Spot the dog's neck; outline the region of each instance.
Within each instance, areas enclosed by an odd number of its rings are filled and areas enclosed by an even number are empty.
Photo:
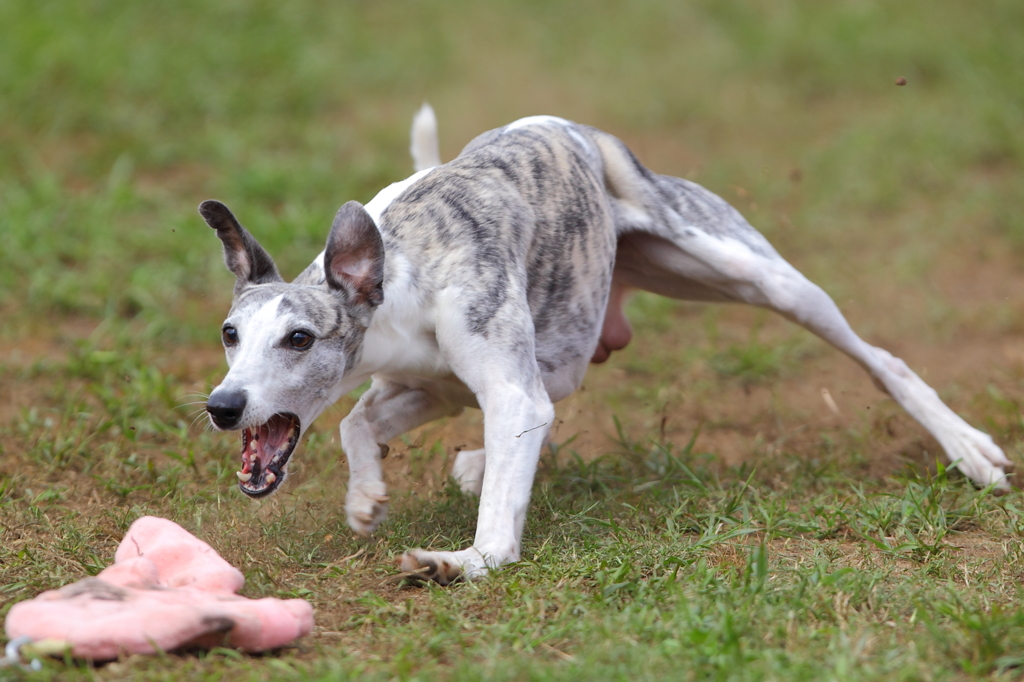
[[[386,370],[388,375],[428,378],[444,376],[451,373],[438,348],[435,335],[435,306],[433,300],[424,300],[422,288],[415,286],[412,267],[404,254],[389,252],[386,256],[386,277],[383,302],[374,312],[361,344],[359,359],[333,392],[335,400],[353,391],[375,374]],[[322,269],[322,253],[312,265]]]
[[[435,334],[433,301],[423,299],[423,293],[414,280],[414,269],[405,254],[387,248],[385,255],[384,301],[374,312],[362,343],[360,358],[338,387],[338,397],[356,389],[372,375],[386,369],[389,374],[404,374],[423,377],[435,377],[451,373],[438,350]],[[433,169],[426,169],[383,189],[364,207],[376,224],[380,226],[382,213],[401,193]],[[324,253],[321,253],[313,263],[322,278]]]

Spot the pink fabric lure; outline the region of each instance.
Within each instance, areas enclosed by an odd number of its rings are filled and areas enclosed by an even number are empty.
[[[75,657],[99,661],[114,659],[122,655],[168,651],[184,647],[226,646],[256,652],[278,647],[309,633],[313,626],[312,604],[302,599],[249,599],[235,594],[244,584],[244,576],[207,545],[170,520],[144,516],[133,523],[115,553],[114,563],[99,574],[12,606],[4,623],[9,639],[28,635],[33,641],[52,640],[64,641]]]

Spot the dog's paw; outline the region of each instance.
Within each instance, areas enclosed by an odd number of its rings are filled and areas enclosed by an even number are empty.
[[[452,469],[452,477],[456,480],[463,492],[477,496],[481,495],[486,460],[484,448],[475,450],[464,450],[459,452]]]
[[[974,483],[982,488],[994,484],[993,491],[998,494],[1007,493],[1010,489],[1007,473],[1012,471],[1013,464],[989,435],[965,425],[951,434],[942,443],[951,462]]]
[[[351,483],[346,498],[346,509],[348,525],[360,536],[366,537],[373,533],[387,515],[389,497],[383,481],[363,481]]]
[[[398,561],[401,570],[410,578],[423,581],[432,580],[442,585],[448,585],[456,581],[481,579],[487,574],[488,568],[483,556],[474,548],[455,552],[440,552],[417,549],[406,552]]]

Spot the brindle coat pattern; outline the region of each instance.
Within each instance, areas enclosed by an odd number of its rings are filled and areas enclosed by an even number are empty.
[[[226,263],[239,276],[229,321],[240,333],[239,347],[227,349],[231,371],[210,399],[222,392],[248,395],[245,411],[233,429],[260,424],[281,411],[298,415],[303,429],[329,404],[370,377],[373,381],[339,429],[351,472],[345,507],[350,525],[360,534],[371,534],[385,517],[388,499],[380,466],[382,444],[415,426],[472,405],[484,411],[484,449],[459,453],[452,473],[464,488],[482,498],[474,545],[459,552],[410,551],[400,560],[403,568],[445,583],[461,576],[474,577],[519,557],[523,524],[539,453],[554,415],[553,404],[579,387],[591,357],[600,360],[629,337],[620,306],[624,288],[638,288],[685,300],[743,302],[772,309],[816,333],[863,365],[874,380],[939,440],[949,456],[975,483],[1006,489],[1008,460],[989,437],[966,424],[903,362],[855,335],[830,298],[782,259],[769,243],[727,202],[693,182],[650,172],[615,136],[553,117],[532,117],[479,136],[456,159],[387,188],[362,211],[348,203],[336,217],[326,251],[291,284],[268,280],[243,268],[247,258],[269,273],[262,249],[254,253],[247,235],[224,207],[203,211],[224,242]],[[312,348],[298,354],[280,341],[299,326],[316,336]],[[378,281],[383,300],[371,299]]]

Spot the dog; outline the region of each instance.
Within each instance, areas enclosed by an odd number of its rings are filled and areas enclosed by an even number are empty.
[[[858,338],[829,296],[795,269],[726,201],[691,181],[651,172],[616,136],[550,115],[525,118],[474,138],[452,162],[439,164],[434,114],[423,109],[412,126],[416,174],[383,190],[365,206],[351,200],[337,211],[323,252],[291,284],[283,281],[269,255],[221,202],[204,201],[198,211],[221,240],[226,266],[236,276],[233,303],[221,330],[229,371],[205,406],[217,430],[241,430],[240,490],[252,498],[270,494],[282,484],[289,460],[306,427],[328,406],[369,379],[372,383],[340,425],[341,443],[351,470],[345,505],[348,524],[366,537],[384,520],[389,499],[380,464],[390,440],[419,425],[473,406],[484,412],[484,449],[459,452],[451,474],[465,491],[479,495],[478,523],[472,547],[454,552],[411,550],[400,559],[401,568],[445,584],[459,578],[477,578],[520,557],[522,532],[540,452],[556,414],[552,405],[579,388],[590,361],[600,362],[630,341],[631,331],[622,309],[625,292],[635,288],[687,301],[746,303],[772,310],[806,328],[851,357],[940,443],[951,461],[976,485],[1005,492],[1010,462],[991,438],[960,419],[902,360]]]

